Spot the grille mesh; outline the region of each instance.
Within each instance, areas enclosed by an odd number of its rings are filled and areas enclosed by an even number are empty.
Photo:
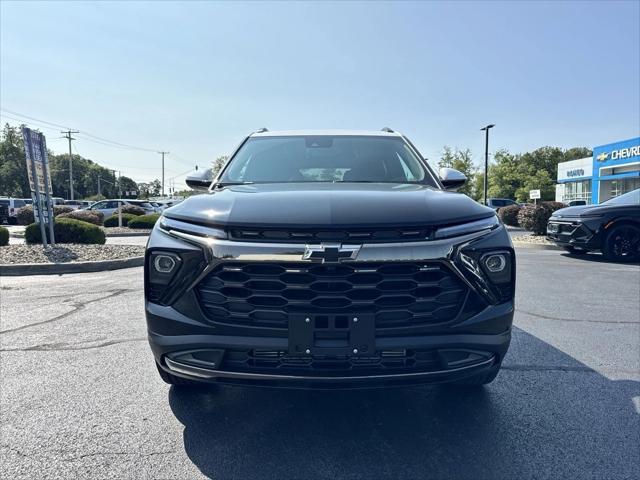
[[[431,236],[432,230],[422,227],[414,228],[380,229],[374,230],[370,229],[352,230],[313,230],[309,229],[291,230],[259,229],[233,229],[229,232],[232,239],[246,241],[269,242],[306,243],[310,241],[360,242],[365,241],[369,243],[423,241]]]
[[[338,264],[229,262],[219,265],[200,282],[196,290],[201,307],[210,320],[234,324],[277,327],[286,328],[289,313],[374,313],[377,327],[443,323],[454,319],[460,311],[467,291],[465,285],[444,266],[436,263],[397,262],[393,263],[344,263]]]
[[[378,351],[368,357],[355,357],[341,356],[333,357],[318,355],[306,358],[291,356],[286,351],[256,350],[231,350],[226,350],[221,369],[229,371],[282,374],[299,374],[308,375],[347,374],[360,375],[370,373],[401,373],[409,371],[419,371],[440,370],[445,367],[437,351],[433,350],[398,350]]]

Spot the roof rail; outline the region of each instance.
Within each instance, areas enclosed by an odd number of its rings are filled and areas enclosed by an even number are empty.
[[[396,133],[392,129],[388,127],[385,127],[380,130],[388,133]]]
[[[264,133],[270,131],[265,127],[263,127],[261,128],[255,132],[253,133]]]

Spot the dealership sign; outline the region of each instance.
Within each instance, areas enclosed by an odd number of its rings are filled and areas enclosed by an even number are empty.
[[[596,147],[594,149],[594,160],[600,163],[605,162],[626,162],[632,159],[636,161],[640,160],[640,137]]]
[[[582,178],[588,178],[592,176],[593,168],[593,161],[591,156],[586,158],[560,163],[558,165],[557,180],[560,182]]]
[[[22,131],[27,171],[32,198],[35,222],[40,224],[43,245],[47,246],[47,238],[45,232],[45,224],[49,225],[49,237],[51,245],[55,243],[53,227],[53,221],[52,186],[49,171],[49,164],[45,136],[41,133],[23,126]]]

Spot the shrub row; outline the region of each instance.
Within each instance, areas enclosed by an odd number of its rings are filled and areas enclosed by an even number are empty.
[[[8,245],[9,241],[9,231],[8,229],[4,227],[0,227],[0,246],[4,246]]]
[[[104,222],[104,227],[118,227],[119,223],[118,215],[117,213],[107,218]],[[135,218],[139,215],[128,213],[122,213],[122,226],[127,226],[130,220]]]
[[[510,206],[501,207],[498,211],[498,215],[504,224],[511,226],[518,226],[518,214],[521,208],[519,205],[508,205]]]
[[[106,240],[105,234],[101,228],[93,224],[79,220],[68,218],[56,218],[54,222],[54,231],[56,243],[72,243],[95,244],[104,244]],[[42,242],[40,227],[37,223],[32,223],[25,229],[25,240],[27,244],[37,244]],[[48,240],[49,235],[48,227],[45,229]]]
[[[58,218],[69,218],[84,221],[99,226],[103,224],[104,216],[101,212],[97,211],[85,210],[74,210],[70,212],[58,215]]]
[[[518,215],[518,222],[519,226],[532,232],[537,235],[544,235],[546,232],[546,227],[549,219],[554,211],[564,208],[563,204],[559,202],[543,202],[537,205],[526,205],[519,210]]]
[[[138,216],[128,221],[128,228],[147,229],[152,229],[157,221],[160,217],[160,214],[150,214],[146,215]]]
[[[145,210],[143,208],[136,205],[128,204],[124,204],[121,208],[122,213],[131,214],[135,216],[140,216],[145,214]]]
[[[27,205],[18,209],[16,215],[17,223],[21,225],[28,225],[35,222],[33,207],[32,205]],[[53,207],[53,213],[55,218],[59,215],[70,213],[75,210],[69,206],[59,205]]]

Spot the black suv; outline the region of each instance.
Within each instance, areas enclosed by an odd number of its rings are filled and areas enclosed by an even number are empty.
[[[465,182],[464,174],[444,168],[437,177],[408,139],[386,128],[375,132],[257,132],[247,136],[215,179],[189,178],[187,184],[208,190],[164,211],[149,238],[145,263],[145,301],[149,340],[161,378],[173,385],[191,385],[203,382],[322,388],[446,382],[480,386],[495,379],[509,345],[514,311],[515,255],[509,236],[493,210],[453,191]]]
[[[640,188],[596,205],[582,206],[573,206],[555,211],[547,223],[547,237],[569,252],[575,254],[582,254],[592,251],[601,251],[608,260],[615,261],[640,261]]]

